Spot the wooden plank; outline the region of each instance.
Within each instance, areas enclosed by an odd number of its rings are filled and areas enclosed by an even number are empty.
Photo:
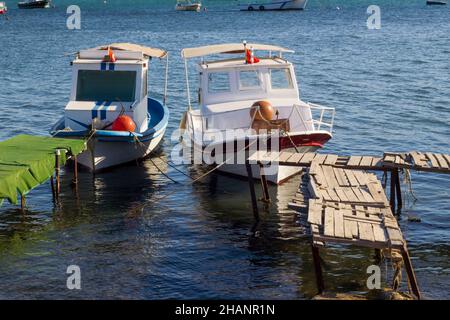
[[[341,186],[349,186],[348,181],[343,172],[343,169],[339,168],[333,168],[334,173],[340,187]]]
[[[373,157],[372,160],[371,166],[374,167],[381,167],[382,165],[382,159],[377,157]]]
[[[310,165],[312,160],[314,159],[315,155],[315,153],[305,153],[304,155],[298,163],[302,165]]]
[[[438,162],[437,160],[432,153],[426,153],[427,158],[428,158],[431,163],[431,167],[435,168],[439,168],[440,167]]]
[[[324,227],[324,235],[327,236],[333,237],[334,235],[334,208],[328,207],[325,208]]]
[[[372,163],[373,157],[369,156],[363,156],[360,163],[360,166],[365,167],[370,167]]]
[[[372,224],[363,222],[358,222],[359,238],[362,240],[371,241],[373,242],[374,240],[374,236],[372,226]]]
[[[357,197],[354,193],[351,187],[347,187],[342,189],[349,200],[351,202],[358,202],[358,198]]]
[[[325,165],[321,167],[325,175],[329,177],[330,180],[329,180],[331,184],[329,185],[332,187],[338,187],[339,185],[339,183],[335,174],[335,172],[332,166],[329,166]]]
[[[337,237],[341,237],[341,238],[345,237],[344,230],[344,220],[343,213],[339,210],[335,210],[334,213],[334,236]]]
[[[371,197],[370,193],[363,188],[359,188],[359,190],[363,196],[367,203],[376,203],[376,202],[372,196]]]
[[[417,153],[419,152],[412,151],[414,152],[410,152],[411,157],[413,158],[414,164],[416,166],[426,167],[427,165],[424,155]]]
[[[360,189],[361,188],[353,187],[352,186],[352,190],[358,199],[358,203],[359,202],[365,203],[366,201],[366,200]]]
[[[313,199],[310,199],[309,201],[308,220],[307,218],[308,223],[318,225],[322,225],[322,204],[317,202]]]
[[[377,224],[373,224],[372,226],[373,230],[374,240],[380,242],[386,242],[387,240],[386,236],[385,231],[381,226]]]
[[[341,201],[339,196],[338,195],[335,191],[334,188],[330,188],[326,190],[328,191],[328,193],[332,199],[334,201],[338,203]]]
[[[319,189],[318,188],[317,184],[312,176],[311,178],[310,176],[310,180],[308,184],[308,189],[312,198],[321,198],[321,194]]]
[[[353,220],[345,220],[344,218],[344,234],[345,238],[347,238],[351,239],[356,238],[359,236],[358,231],[357,222]]]
[[[440,167],[444,169],[449,169],[449,166],[446,161],[444,157],[440,154],[436,154],[438,153],[434,154],[434,155],[438,162]]]
[[[359,186],[359,184],[352,171],[352,170],[345,169],[344,172],[349,182],[350,186]]]
[[[281,153],[279,158],[279,162],[288,162],[289,158],[293,156],[291,155],[295,155],[293,154],[295,153],[284,151],[282,152]]]
[[[303,153],[294,153],[291,157],[290,159],[289,157],[289,163],[292,164],[298,164],[299,160],[303,157],[304,157],[305,154]]]
[[[248,161],[252,162],[256,162],[259,161],[262,155],[265,154],[265,151],[257,151],[253,153],[248,159]]]
[[[367,174],[362,171],[358,170],[354,170],[353,172],[352,170],[353,175],[354,175],[358,182],[358,184],[362,186],[367,185],[368,181]]]
[[[385,152],[383,159],[383,162],[391,163],[395,163],[395,155],[390,154],[386,154]]]
[[[378,189],[376,183],[369,183],[367,186],[370,193],[373,198],[376,202],[385,203],[385,199],[387,199],[381,195],[379,187]]]
[[[336,162],[338,158],[338,156],[333,154],[329,154],[328,156],[327,154],[326,160],[324,162],[325,165],[334,165]]]
[[[403,242],[404,241],[400,231],[398,229],[394,228],[387,227],[386,229],[389,239],[389,240],[394,241],[399,241]]]
[[[359,164],[362,158],[361,156],[351,156],[348,162],[347,161],[347,166],[351,167],[355,166],[359,166]]]
[[[344,191],[341,188],[337,187],[339,188],[334,188],[334,191],[338,196],[341,202],[349,202],[349,200],[346,195]]]
[[[446,160],[449,167],[450,167],[450,155],[444,154],[441,155],[446,159]]]
[[[323,164],[327,156],[326,154],[316,154],[315,158],[314,156],[314,161],[318,163],[319,164]]]
[[[328,189],[320,189],[321,197],[326,201],[334,201],[329,194],[327,190]]]

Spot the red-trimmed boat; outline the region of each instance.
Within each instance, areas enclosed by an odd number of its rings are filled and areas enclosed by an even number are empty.
[[[202,161],[206,164],[220,164],[219,170],[233,174],[247,176],[245,160],[252,152],[267,150],[290,150],[301,153],[314,151],[322,147],[331,138],[334,118],[334,108],[304,102],[300,98],[293,64],[282,57],[282,53],[292,53],[293,51],[278,46],[259,44],[248,44],[244,42],[183,49],[182,55],[186,62],[186,74],[188,78],[187,59],[201,57],[197,67],[199,78],[198,99],[199,109],[191,108],[189,81],[187,86],[188,100],[188,110],[183,118],[181,127],[186,129],[185,135],[195,150],[202,150]],[[279,184],[300,171],[298,167],[280,166],[265,172],[267,180]],[[218,54],[234,54],[239,56],[220,60],[206,61],[203,57]],[[254,177],[259,178],[259,167],[253,164]],[[255,52],[268,52],[267,56],[256,58]],[[226,159],[228,164],[221,165]]]

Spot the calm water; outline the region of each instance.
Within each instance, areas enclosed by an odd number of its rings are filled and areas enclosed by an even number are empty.
[[[79,1],[82,9],[82,31],[67,31],[65,8],[71,1],[55,1],[57,8],[43,11],[18,11],[10,0],[9,21],[0,16],[0,140],[21,133],[46,134],[48,129],[63,113],[70,86],[70,52],[111,42],[127,41],[165,48],[172,53],[168,104],[171,111],[170,128],[159,156],[166,159],[171,150],[170,132],[176,128],[186,105],[180,49],[184,47],[245,40],[283,45],[297,51],[289,57],[295,64],[303,99],[336,107],[335,138],[326,146],[326,151],[342,154],[380,154],[385,150],[404,151],[414,149],[450,153],[450,7],[426,7],[423,1],[311,1],[305,12],[286,12],[244,13],[232,11],[234,1],[210,2],[206,13],[174,13],[172,3],[151,1],[110,1],[106,6],[100,1]],[[246,182],[214,174],[196,187],[174,184],[159,173],[148,159],[140,166],[129,166],[95,176],[81,172],[78,201],[69,185],[69,174],[64,181],[60,205],[53,208],[48,183],[35,189],[29,198],[29,209],[26,215],[19,214],[15,207],[4,205],[0,210],[0,298],[122,298],[145,299],[178,298],[269,298],[302,299],[314,296],[315,284],[308,242],[303,239],[296,215],[284,208],[299,184],[297,178],[270,192],[277,202],[264,213],[256,237],[251,237],[252,217]],[[414,173],[413,181],[417,202],[408,201],[400,222],[407,240],[421,290],[427,298],[450,298],[449,229],[450,201],[448,176]],[[371,252],[353,247],[323,249],[327,287],[331,290],[364,292],[366,267],[373,263]],[[66,267],[71,264],[80,265],[82,272],[82,291],[66,290]],[[369,4],[380,4],[382,16],[382,30],[366,30],[366,9]],[[155,59],[149,89],[159,98],[163,80],[163,64]],[[189,179],[156,158],[154,162],[178,182],[186,183]],[[179,167],[186,173],[199,175],[197,168]],[[422,222],[408,222],[408,216],[419,216]]]

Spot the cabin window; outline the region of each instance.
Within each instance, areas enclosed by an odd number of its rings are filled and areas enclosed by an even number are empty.
[[[281,68],[276,69],[270,69],[271,85],[272,89],[289,89],[293,88],[292,80],[291,77],[290,70],[286,68]]]
[[[260,89],[261,87],[261,83],[259,75],[259,72],[254,70],[247,70],[245,71],[240,71],[239,74],[239,89],[242,90]]]
[[[76,101],[122,101],[131,102],[135,101],[136,75],[136,71],[109,71],[87,70],[81,70],[78,72]]]
[[[228,72],[212,72],[208,74],[208,92],[211,93],[229,92],[230,90],[230,77]]]

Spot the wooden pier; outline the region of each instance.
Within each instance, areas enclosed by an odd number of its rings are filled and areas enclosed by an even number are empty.
[[[401,256],[407,274],[410,287],[415,296],[420,299],[420,293],[405,241],[394,214],[396,208],[401,210],[402,204],[399,174],[399,170],[408,169],[427,172],[450,173],[450,156],[445,154],[411,152],[405,153],[384,153],[382,157],[370,156],[340,156],[332,154],[277,152],[255,152],[248,160],[247,167],[254,216],[259,219],[258,208],[250,165],[256,163],[262,168],[266,165],[275,163],[285,166],[300,166],[304,168],[299,189],[289,205],[290,208],[299,212],[309,226],[312,254],[318,290],[321,294],[325,287],[323,280],[319,249],[327,243],[335,243],[348,244],[375,249],[377,253],[384,251],[397,253]],[[375,174],[366,171],[382,171],[391,173],[390,200],[388,200],[382,185]],[[265,178],[261,178],[263,200],[268,203],[268,186]]]

